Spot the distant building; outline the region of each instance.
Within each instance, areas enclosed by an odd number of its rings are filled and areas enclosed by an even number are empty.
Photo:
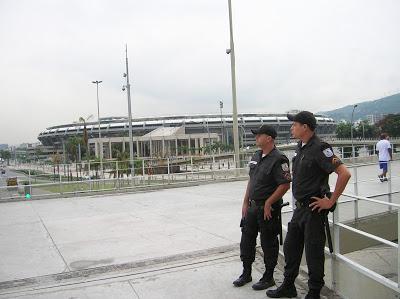
[[[232,129],[233,119],[231,114],[205,114],[203,115],[194,115],[136,118],[132,122],[134,153],[139,157],[179,155],[184,154],[183,148],[198,149],[197,153],[202,154],[201,148],[213,142],[219,142],[229,145],[233,145],[233,138]],[[97,157],[102,148],[104,157],[110,158],[112,153],[112,144],[120,144],[123,149],[129,148],[128,127],[128,121],[126,117],[108,117],[100,119],[101,140],[98,139],[98,125],[97,121],[86,123],[90,149]],[[290,139],[290,129],[292,122],[287,119],[286,114],[258,113],[244,113],[238,115],[239,134],[240,144],[244,147],[255,145],[254,137],[251,131],[264,124],[272,125],[278,132],[276,143],[287,143]],[[69,137],[82,136],[84,128],[82,124],[72,123],[50,127],[39,134],[38,138],[44,146],[53,148],[53,150],[62,152]],[[317,123],[317,133],[322,137],[334,137],[337,124],[332,118],[316,115]]]
[[[371,124],[375,124],[382,120],[386,115],[384,114],[370,114],[372,115],[367,115],[366,117],[370,125]]]
[[[0,150],[4,150],[8,149],[8,144],[0,144]]]

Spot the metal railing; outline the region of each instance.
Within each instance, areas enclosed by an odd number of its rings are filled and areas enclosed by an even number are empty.
[[[20,194],[4,196],[8,187],[0,187],[0,200],[24,198],[27,188],[32,197],[60,196],[74,194],[97,192],[129,190],[169,185],[178,185],[195,182],[207,182],[219,180],[230,180],[234,178],[247,178],[247,167],[235,169],[233,156],[221,155],[222,156],[198,157],[187,157],[183,159],[167,159],[163,162],[147,161],[142,162],[140,172],[132,176],[128,174],[129,167],[118,167],[118,161],[114,161],[116,167],[109,167],[111,161],[104,162],[105,170],[112,170],[115,177],[103,178],[93,178],[89,175],[87,179],[80,175],[79,180],[68,181],[66,176],[59,173],[54,177],[54,167],[39,174],[32,174],[30,168],[27,176],[22,177],[30,183],[23,186],[23,190]],[[360,219],[359,203],[364,202],[386,206],[388,213],[400,208],[400,204],[393,203],[392,195],[399,192],[400,190],[393,190],[392,181],[400,177],[391,175],[393,162],[389,162],[387,189],[385,193],[380,195],[387,196],[387,202],[359,195],[360,183],[370,183],[378,177],[360,180],[359,173],[361,168],[377,164],[373,163],[353,164],[348,166],[353,173],[351,182],[354,187],[354,194],[344,193],[341,198],[330,222],[333,230],[334,250],[332,257],[332,284],[335,289],[335,261],[341,261],[353,269],[371,278],[390,289],[400,292],[400,280],[393,281],[351,259],[340,252],[340,238],[341,230],[347,230],[360,236],[386,245],[397,250],[398,259],[397,263],[397,274],[400,274],[400,252],[398,244],[376,235],[361,230],[344,223],[339,219],[341,208],[347,204],[353,202],[354,217],[350,220],[356,221]],[[400,238],[400,213],[397,213],[398,222],[397,237]],[[247,165],[250,157],[245,155],[241,165]],[[58,180],[55,182],[45,182],[41,181],[45,177]],[[282,213],[292,213],[293,209],[288,209]],[[159,173],[150,173],[156,169]],[[287,225],[282,228],[287,232]],[[329,254],[329,249],[325,248],[326,253]],[[87,170],[90,175],[90,165]]]
[[[329,221],[333,232],[332,236],[333,240],[333,253],[330,255],[329,248],[325,247],[325,253],[331,257],[331,272],[332,286],[335,291],[341,291],[336,289],[337,277],[335,262],[339,261],[345,264],[355,271],[363,274],[388,288],[389,288],[400,294],[400,249],[398,244],[392,241],[365,231],[356,228],[344,223],[350,221],[356,222],[360,220],[359,213],[359,202],[367,202],[373,204],[387,207],[387,212],[393,213],[397,213],[397,241],[400,237],[400,213],[398,212],[400,208],[400,204],[392,202],[392,195],[400,192],[400,190],[392,190],[392,180],[400,176],[392,176],[391,173],[393,162],[390,160],[388,170],[387,192],[383,194],[379,194],[379,196],[387,196],[387,202],[364,196],[358,195],[359,190],[358,186],[360,182],[366,182],[377,181],[378,178],[373,179],[359,180],[358,175],[359,169],[367,166],[376,165],[376,163],[351,164],[349,167],[353,171],[352,182],[354,186],[354,194],[343,193],[334,212],[331,216]],[[394,281],[378,273],[343,254],[340,252],[341,244],[341,230],[350,231],[360,237],[375,241],[397,250],[397,281]],[[347,203],[355,202],[353,206],[354,217],[351,219],[348,218],[341,221],[340,218],[342,205],[348,213]],[[292,213],[293,207],[282,212],[285,214]],[[287,226],[283,225],[283,229],[287,234]],[[371,211],[370,216],[376,214],[376,211]],[[370,197],[376,197],[375,194]],[[400,187],[400,184],[395,186]],[[304,271],[306,269],[302,266]]]
[[[247,167],[235,168],[234,155],[221,155],[217,156],[194,156],[183,158],[176,158],[136,160],[135,174],[131,175],[131,169],[128,161],[103,161],[103,167],[102,172],[97,163],[86,164],[85,162],[73,164],[55,166],[47,165],[15,165],[12,171],[17,172],[16,178],[18,182],[18,186],[6,186],[6,177],[0,178],[3,186],[0,186],[0,201],[46,198],[51,197],[61,197],[73,195],[106,192],[116,192],[147,188],[202,182],[233,179],[234,178],[247,177]],[[241,166],[247,165],[250,155],[242,155]]]

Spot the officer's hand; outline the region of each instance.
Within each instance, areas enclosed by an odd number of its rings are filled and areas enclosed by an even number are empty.
[[[309,207],[312,208],[312,211],[318,209],[318,212],[320,212],[323,210],[328,210],[332,207],[334,203],[327,197],[325,196],[324,198],[312,197],[315,201],[310,204]]]
[[[248,201],[247,200],[243,202],[242,209],[242,218],[245,218],[246,217],[249,205]]]
[[[272,210],[273,210],[270,204],[266,202],[265,201],[264,208],[264,220],[268,219],[269,221],[272,217]]]

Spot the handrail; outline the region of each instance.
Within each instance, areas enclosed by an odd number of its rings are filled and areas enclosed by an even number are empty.
[[[352,198],[359,200],[363,200],[376,203],[379,204],[395,207],[400,208],[400,204],[391,203],[369,198],[363,196],[359,196],[351,194],[344,193],[341,195]],[[340,204],[340,201],[337,203]]]
[[[346,229],[358,234],[362,235],[366,237],[380,242],[395,248],[399,248],[398,244],[376,236],[354,228],[344,224],[340,223],[334,223],[332,221],[328,221],[331,223],[333,223],[333,225],[337,225],[338,226]]]
[[[363,266],[358,263],[353,261],[350,259],[339,253],[335,253],[334,256],[339,260],[345,263],[355,270],[361,272],[372,279],[377,281],[397,292],[400,290],[398,284],[383,276]]]

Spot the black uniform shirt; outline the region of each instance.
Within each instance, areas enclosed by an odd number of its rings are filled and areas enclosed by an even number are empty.
[[[338,166],[342,164],[341,160],[334,154],[331,146],[327,143],[323,142],[315,135],[303,146],[302,146],[301,140],[298,144],[293,161],[293,177],[292,188],[293,196],[295,199],[300,201],[307,200],[314,196],[320,197],[329,192],[329,174],[333,172]]]
[[[260,150],[256,152],[249,164],[250,171],[249,172],[250,179],[249,192],[249,199],[258,202],[264,202],[277,188],[280,184],[290,183],[291,179],[288,159],[285,155],[275,148],[267,155],[262,158],[262,151]]]

